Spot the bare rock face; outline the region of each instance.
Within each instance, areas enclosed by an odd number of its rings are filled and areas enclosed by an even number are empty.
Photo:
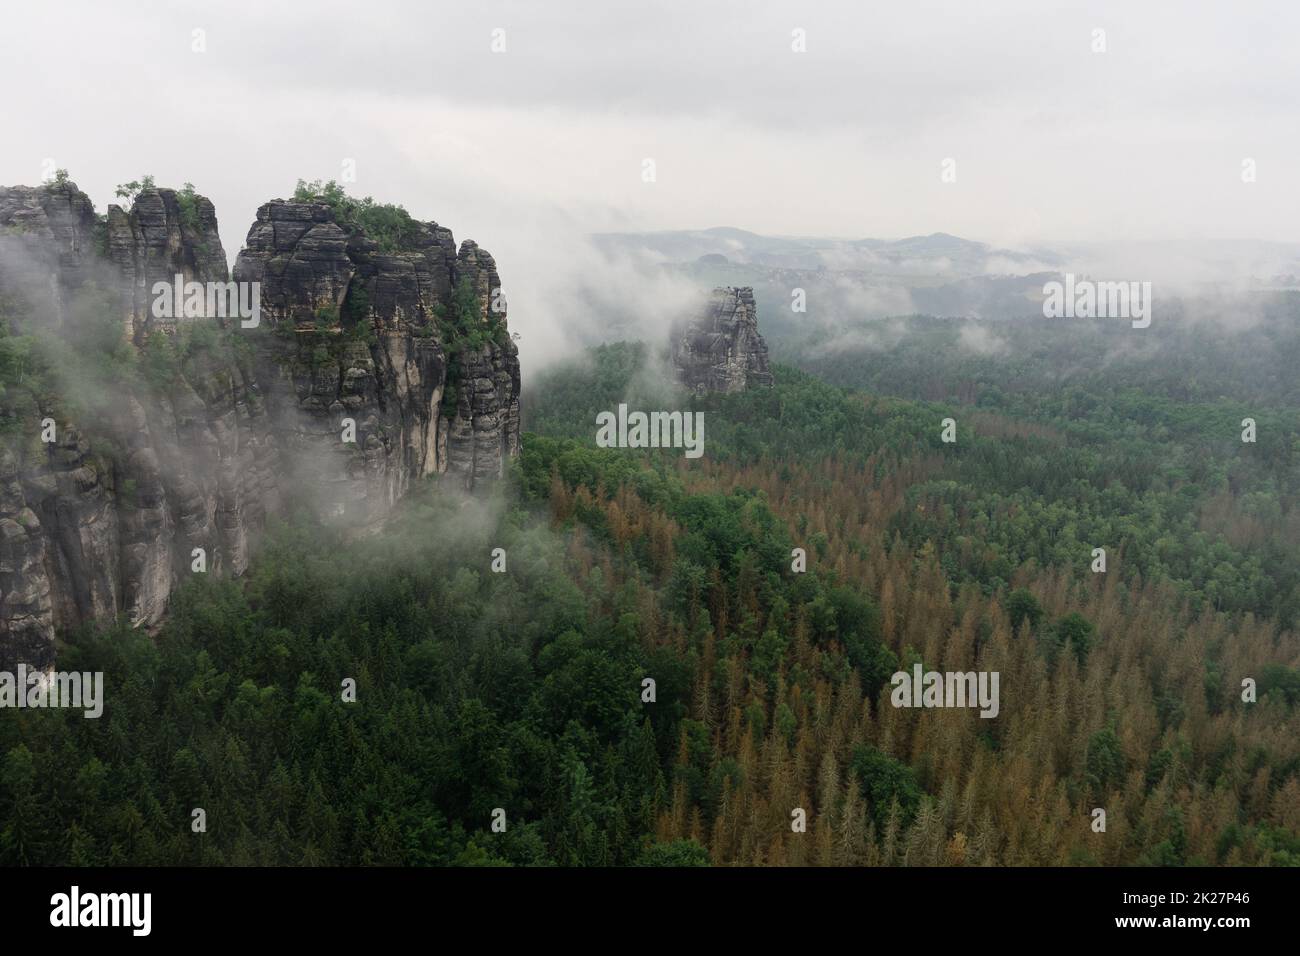
[[[445,419],[448,438],[443,459],[448,470],[461,477],[469,488],[484,479],[501,476],[507,458],[518,453],[520,432],[519,408],[520,374],[516,348],[506,333],[499,344],[493,341],[480,348],[461,349],[458,355],[459,368],[454,378],[455,401],[448,404]],[[458,282],[464,281],[473,291],[476,304],[473,322],[486,323],[495,315],[504,327],[506,311],[504,300],[498,297],[501,285],[494,258],[469,239],[460,246],[454,270]]]
[[[449,230],[428,222],[397,250],[384,250],[358,227],[340,224],[326,203],[272,201],[261,208],[229,278],[212,205],[201,196],[164,189],[144,189],[128,212],[111,205],[103,218],[73,183],[47,187],[0,189],[0,322],[19,344],[42,339],[53,351],[0,350],[0,670],[18,663],[53,667],[56,635],[64,629],[121,615],[134,626],[155,626],[164,617],[174,589],[201,565],[207,573],[242,574],[267,517],[300,505],[362,530],[376,526],[418,478],[443,472],[470,489],[499,476],[519,445],[519,363],[509,334],[494,260],[470,241],[457,250]],[[187,282],[260,282],[260,326],[246,329],[236,320],[159,318],[152,315],[153,286],[179,275]],[[113,373],[112,384],[38,356],[57,355],[69,337],[91,334],[110,351],[134,350],[130,374]],[[236,347],[196,347],[176,331],[187,323],[225,326]],[[173,342],[174,373],[159,377],[149,369]],[[343,442],[345,419],[354,423],[355,442]]]
[[[0,187],[0,294],[11,299],[28,292],[26,305],[44,324],[60,328],[66,323],[70,296],[82,286],[96,256],[96,219],[91,201],[71,183],[54,183],[43,187]]]
[[[225,281],[228,271],[225,255],[219,238],[214,206],[206,197],[180,193],[174,190],[148,188],[138,194],[128,213],[116,204],[108,207],[106,219],[106,255],[120,273],[120,286],[126,310],[126,335],[138,342],[153,326],[161,324],[151,316],[152,288],[157,281],[172,283],[178,274],[187,282]]]
[[[672,363],[682,384],[696,392],[738,392],[756,386],[770,387],[773,383],[766,345],[758,330],[757,313],[752,288],[715,288],[703,312],[692,321],[678,325],[673,331],[670,348]]]
[[[46,541],[37,515],[27,506],[14,455],[6,448],[0,451],[0,611],[0,625],[4,638],[3,652],[0,656],[0,669],[13,670],[6,665],[22,660],[43,668],[53,664],[51,593],[49,579],[46,569]]]

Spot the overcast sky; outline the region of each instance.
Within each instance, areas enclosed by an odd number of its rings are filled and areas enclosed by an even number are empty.
[[[102,209],[116,184],[150,171],[162,185],[191,181],[217,203],[225,244],[237,249],[258,203],[290,192],[297,178],[338,178],[347,157],[356,160],[356,192],[396,201],[494,249],[492,231],[523,221],[596,229],[683,228],[731,225],[766,233],[894,237],[940,231],[1012,245],[1030,239],[1187,238],[1297,239],[1300,81],[1300,5],[1293,2],[893,2],[612,2],[608,0],[358,0],[309,2],[9,2],[4,8],[0,69],[5,88],[0,183],[35,183],[47,158],[66,168]],[[956,183],[941,182],[943,159],[955,159]],[[1256,160],[1257,182],[1241,182],[1245,158]],[[791,51],[795,28],[806,30],[806,53]],[[655,160],[657,182],[642,182],[645,158]],[[1106,53],[1092,53],[1095,29],[1105,30]],[[505,30],[505,53],[490,50],[496,28]],[[194,52],[194,30],[205,30],[206,52]]]

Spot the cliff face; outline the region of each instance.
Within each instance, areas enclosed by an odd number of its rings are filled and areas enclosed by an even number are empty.
[[[70,183],[0,191],[0,348],[0,670],[20,661],[51,667],[59,630],[123,614],[133,626],[158,624],[178,583],[194,571],[198,548],[207,573],[242,573],[265,518],[300,505],[360,530],[375,526],[419,477],[447,472],[467,489],[500,475],[519,442],[519,364],[509,335],[495,262],[471,241],[456,249],[450,230],[426,222],[396,251],[383,251],[359,226],[341,224],[327,204],[274,201],[261,208],[229,278],[211,202],[192,194],[147,188],[127,212],[113,205],[98,221],[89,200]],[[260,325],[245,330],[238,319],[154,317],[153,284],[180,275],[189,282],[260,282]],[[115,362],[111,374],[91,375],[60,352],[72,338],[96,334]]]
[[[375,241],[338,223],[328,204],[275,201],[262,206],[234,268],[235,281],[262,283],[262,324],[281,345],[261,350],[258,379],[277,416],[277,427],[298,487],[306,483],[330,511],[366,523],[383,515],[417,477],[450,471],[467,487],[501,475],[506,459],[517,452],[519,439],[519,366],[515,347],[505,332],[506,315],[494,259],[469,240],[457,251],[450,231],[433,223],[422,223],[400,252],[382,252]],[[473,323],[485,328],[496,322],[502,333],[472,348],[456,340],[452,321],[461,285],[473,290]],[[345,417],[356,423],[356,446],[342,446],[338,439]]]
[[[105,226],[106,238],[103,251],[120,276],[118,286],[126,312],[126,335],[138,343],[151,327],[160,324],[151,317],[152,289],[155,282],[172,282],[178,273],[187,281],[226,281],[228,271],[226,259],[218,233],[215,210],[211,202],[202,196],[180,194],[170,189],[146,189],[136,197],[128,213],[116,204],[108,207]]]
[[[680,381],[693,391],[735,392],[756,386],[771,386],[773,381],[769,366],[767,346],[758,330],[757,313],[752,288],[715,288],[703,312],[696,318],[673,329],[670,346],[670,356]]]
[[[45,325],[61,328],[67,323],[70,297],[84,284],[95,257],[96,218],[91,200],[73,186],[68,184],[48,187],[0,187],[0,296],[13,300],[21,295],[32,300],[28,305]]]

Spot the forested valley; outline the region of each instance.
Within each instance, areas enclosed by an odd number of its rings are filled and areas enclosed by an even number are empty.
[[[1300,309],[1294,297],[1236,331],[1176,316],[1139,348],[1117,349],[1114,324],[1006,325],[998,334],[1016,348],[972,347],[959,322],[921,318],[852,340],[816,338],[777,353],[774,388],[673,400],[706,416],[705,456],[594,447],[595,414],[616,407],[667,408],[652,347],[611,343],[541,375],[525,395],[523,449],[493,497],[472,499],[432,483],[406,500],[381,534],[354,539],[304,518],[276,526],[243,579],[195,576],[156,635],[118,625],[68,635],[59,668],[106,673],[111,691],[99,722],[68,711],[16,711],[0,724],[0,864],[527,865],[1300,865],[1300,394]],[[1001,713],[890,706],[890,675],[919,663],[926,669],[1001,673]],[[1243,418],[1256,421],[1257,442],[1241,441]],[[206,833],[191,831],[194,809],[206,811]],[[955,421],[956,442],[941,440],[944,418]],[[807,832],[792,830],[792,811],[805,811]],[[1095,548],[1107,552],[1106,572],[1093,571]]]

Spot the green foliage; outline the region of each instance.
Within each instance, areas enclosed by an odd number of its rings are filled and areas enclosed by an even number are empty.
[[[140,384],[138,352],[125,337],[118,293],[88,281],[66,303],[66,328],[51,328],[51,316],[25,303],[0,301],[0,413],[13,414],[11,410],[31,404],[54,416],[73,415],[91,426],[108,412],[112,398],[122,387],[133,388]],[[6,418],[6,429],[17,428],[17,421]]]
[[[109,241],[108,218],[106,213],[96,213],[92,227],[92,241],[96,254],[106,259],[109,252]]]
[[[1262,825],[1257,830],[1256,841],[1269,854],[1268,865],[1295,867],[1300,866],[1300,836],[1281,827]]]
[[[136,180],[118,185],[115,190],[115,197],[125,200],[128,208],[133,205],[140,192],[155,188],[154,178],[152,175],[147,174]]]
[[[964,430],[956,447],[938,442],[938,420],[953,409],[926,401],[871,398],[783,366],[775,387],[729,396],[678,396],[652,374],[653,356],[627,343],[597,349],[587,362],[551,371],[528,403],[522,454],[486,505],[425,487],[406,499],[381,538],[352,540],[306,519],[271,529],[265,546],[241,580],[190,580],[154,637],[121,626],[70,633],[60,666],[123,675],[99,723],[70,712],[22,710],[0,724],[0,863],[692,866],[731,862],[727,834],[765,854],[768,772],[801,789],[837,828],[832,854],[849,845],[856,828],[884,863],[933,850],[989,860],[999,851],[990,808],[970,801],[1068,796],[1070,814],[1121,793],[1136,805],[1149,798],[1123,859],[1152,865],[1196,865],[1189,840],[1202,854],[1282,865],[1300,860],[1300,845],[1279,811],[1257,820],[1243,808],[1206,851],[1204,808],[1189,826],[1188,793],[1227,799],[1265,780],[1270,807],[1294,789],[1295,762],[1274,743],[1203,730],[1235,704],[1216,642],[1205,656],[1205,697],[1212,716],[1161,662],[1114,676],[1127,689],[1151,685],[1140,722],[1160,742],[1130,764],[1121,745],[1135,739],[1123,705],[1112,718],[1081,721],[1067,741],[1042,742],[1035,712],[1052,710],[1004,698],[1011,727],[893,715],[889,737],[874,736],[889,675],[909,667],[917,615],[978,653],[1008,653],[995,633],[999,604],[1050,656],[1068,652],[1051,679],[1089,668],[1092,681],[1124,635],[1122,624],[1098,644],[1095,624],[1070,608],[1095,580],[1086,565],[1094,541],[1112,549],[1112,573],[1136,582],[1179,580],[1188,598],[1218,608],[1285,609],[1288,547],[1235,545],[1198,527],[1208,480],[1241,477],[1250,514],[1284,523],[1291,494],[1281,457],[1236,469],[1183,457],[1163,478],[1140,474],[1147,437],[1092,434],[1086,413],[1054,422],[1067,438],[998,417]],[[213,326],[150,338],[134,360],[91,332],[89,343],[115,381],[174,388],[179,377],[198,387],[242,360],[238,343]],[[594,447],[594,416],[622,400],[707,413],[708,461],[683,463],[680,454]],[[450,358],[484,347],[481,299],[460,283],[438,325]],[[50,378],[41,342],[0,335],[0,374],[8,391]],[[369,341],[369,305],[358,285],[338,313],[319,315],[327,350]],[[893,510],[828,506],[820,488],[753,487],[758,473],[878,494]],[[1295,707],[1300,673],[1281,661],[1260,665],[1261,702],[1268,708]],[[1135,403],[1125,413],[1182,429],[1203,460],[1224,451],[1161,402]],[[1041,851],[1082,865],[1116,857],[1075,843]],[[976,756],[984,770],[957,789],[936,770]],[[211,830],[199,840],[188,834],[188,808],[204,805]],[[481,559],[493,546],[509,551],[510,574],[492,574]],[[904,582],[877,603],[860,573]],[[790,570],[791,546],[817,556],[805,574]],[[362,706],[340,701],[340,681],[356,678]],[[641,680],[653,675],[657,701],[643,705]],[[505,833],[491,831],[497,806],[509,811]],[[858,538],[854,527],[875,521],[879,538]],[[925,739],[928,750],[909,753],[907,739]],[[1113,621],[1120,597],[1097,620]]]
[[[1280,664],[1267,664],[1261,669],[1258,685],[1259,698],[1263,698],[1271,693],[1277,693],[1289,707],[1300,703],[1300,669],[1287,667]]]
[[[0,386],[6,394],[12,389],[24,387],[31,376],[40,374],[41,370],[37,364],[39,360],[39,340],[33,335],[13,334],[10,330],[7,322],[0,321]]]
[[[180,213],[181,224],[192,236],[198,233],[201,227],[198,209],[198,196],[192,183],[186,182],[181,190],[176,193],[176,197]]]
[[[155,390],[162,391],[171,387],[180,376],[182,356],[173,336],[164,334],[152,334],[145,339],[140,354],[140,363],[145,380]]]
[[[1139,865],[1165,867],[1181,866],[1186,864],[1186,832],[1181,809],[1177,807],[1170,807],[1165,811],[1162,829],[1167,835],[1139,858]]]
[[[679,840],[668,843],[649,844],[637,859],[636,865],[644,867],[706,867],[710,865],[708,853],[704,847],[692,840]]]
[[[317,181],[309,182],[299,179],[292,198],[300,202],[322,202],[329,205],[340,225],[360,230],[377,243],[381,252],[392,253],[415,249],[424,231],[402,206],[375,202],[371,197],[356,199],[347,195],[343,186],[332,180],[324,183]]]
[[[371,308],[371,300],[368,292],[360,283],[355,281],[349,286],[342,311],[342,321],[349,326],[355,326],[364,323],[368,324],[368,320]]]
[[[449,314],[445,314],[438,326],[447,363],[446,383],[442,404],[445,414],[454,415],[459,397],[465,356],[479,352],[492,341],[500,344],[505,326],[489,308],[484,320],[482,303],[474,286],[468,276],[462,276],[454,288]]]
[[[1013,316],[983,326],[1015,347],[979,355],[962,346],[962,321],[914,317],[891,324],[885,337],[874,323],[836,331],[837,343],[814,337],[792,351],[795,362],[832,382],[906,400],[955,402],[945,413],[976,426],[949,449],[943,476],[913,491],[916,507],[899,514],[894,527],[913,548],[928,540],[954,551],[964,542],[981,542],[955,568],[957,581],[974,580],[989,589],[1004,587],[1012,569],[1027,562],[1084,570],[1095,545],[1109,549],[1112,573],[1129,580],[1172,579],[1194,600],[1234,614],[1248,611],[1274,619],[1281,630],[1300,626],[1300,537],[1293,531],[1300,502],[1300,385],[1294,370],[1300,359],[1300,295],[1290,293],[1241,304],[1253,313],[1241,321],[1199,321],[1174,299],[1157,325],[1119,341],[1113,322],[1084,320],[1058,323]],[[1240,442],[1241,420],[1247,416],[1258,421],[1258,443]],[[890,339],[887,348],[842,346],[856,331],[867,341]]]
[[[1095,641],[1095,626],[1078,612],[1071,612],[1057,622],[1053,631],[1053,640],[1056,648],[1069,648],[1075,655],[1078,661],[1082,665]]]
[[[870,746],[856,748],[853,755],[852,770],[859,780],[863,793],[869,802],[870,814],[878,831],[883,831],[896,805],[903,825],[910,825],[920,807],[923,792],[911,769],[888,755]]]
[[[827,672],[842,684],[854,668],[878,685],[891,662],[878,641],[878,615],[869,599],[816,573],[790,574],[788,534],[761,497],[749,491],[689,495],[669,472],[575,442],[530,436],[515,470],[520,499],[475,516],[447,496],[416,496],[382,541],[343,544],[332,531],[307,524],[276,531],[243,581],[193,581],[182,591],[158,640],[123,628],[73,635],[61,661],[68,667],[131,675],[96,729],[60,712],[28,714],[0,728],[0,753],[24,742],[42,764],[35,780],[70,779],[84,767],[104,776],[95,798],[73,805],[36,793],[43,838],[21,844],[31,862],[95,861],[268,863],[705,864],[708,856],[688,842],[646,847],[675,779],[713,818],[742,774],[733,759],[716,760],[708,728],[686,718],[706,594],[720,586],[759,615],[718,644],[719,661],[733,659],[772,686],[782,680],[811,689],[825,675],[790,670],[789,651],[797,620],[808,620]],[[546,502],[553,478],[594,498],[572,520],[597,542],[615,543],[603,504],[623,487],[676,523],[679,559],[669,566],[648,535],[626,543],[618,560],[638,580],[663,582],[657,624],[699,633],[685,650],[647,643],[645,609],[634,594],[592,574],[577,588],[562,547],[525,509]],[[792,746],[799,733],[798,716],[785,701],[749,713]],[[459,556],[488,550],[506,546],[512,566],[508,577],[469,569]],[[146,790],[158,806],[124,843],[117,808],[137,803]],[[198,847],[174,823],[202,804],[217,823]],[[871,793],[897,798],[909,816],[920,792],[893,771]],[[339,700],[339,681],[355,677],[367,705],[353,708]],[[637,696],[642,674],[658,678],[657,702],[648,709]],[[508,834],[491,834],[489,814],[496,805],[511,808]],[[9,783],[0,783],[0,811],[21,796]],[[191,343],[180,337],[168,345],[184,357]],[[684,736],[688,762],[672,764]],[[18,859],[16,838],[3,860]]]
[[[1089,741],[1086,756],[1086,776],[1093,795],[1096,799],[1104,799],[1112,789],[1122,785],[1126,764],[1119,740],[1113,728],[1108,727],[1095,733]]]
[[[656,389],[654,379],[642,373],[651,363],[650,349],[643,343],[620,342],[593,348],[582,360],[555,366],[540,373],[533,388],[526,389],[521,396],[521,412],[528,428],[542,435],[589,440],[594,434],[596,414],[615,409],[620,402],[627,402],[631,407],[662,408],[672,393],[661,385]]]
[[[1036,596],[1024,588],[1019,588],[1012,591],[1008,596],[1006,607],[1013,631],[1019,631],[1022,623],[1028,621],[1031,632],[1037,629],[1043,614],[1043,610]]]
[[[523,410],[527,427],[588,442],[594,440],[596,415],[626,401],[633,407],[675,407],[706,412],[708,457],[743,463],[835,458],[861,462],[873,454],[897,459],[926,454],[942,455],[939,473],[909,489],[909,504],[892,517],[890,531],[915,551],[927,543],[949,554],[947,570],[955,585],[973,580],[989,594],[1006,588],[1015,569],[1028,563],[1087,570],[1094,545],[1105,544],[1113,555],[1110,573],[1127,580],[1162,578],[1176,582],[1195,601],[1276,618],[1281,629],[1300,621],[1300,544],[1279,532],[1250,552],[1205,528],[1204,511],[1230,471],[1262,489],[1241,501],[1241,517],[1266,530],[1284,526],[1286,516],[1300,511],[1300,430],[1278,413],[1272,424],[1282,433],[1274,449],[1281,459],[1241,460],[1232,446],[1208,431],[1236,436],[1229,415],[1180,416],[1181,428],[1200,437],[1176,453],[1178,475],[1173,473],[1159,441],[1133,437],[1118,425],[1110,432],[1067,417],[1053,426],[1067,430],[1067,440],[1030,432],[1009,419],[1003,428],[978,428],[953,446],[940,443],[938,420],[963,411],[927,403],[867,398],[791,368],[775,365],[776,387],[729,395],[681,396],[645,385],[654,363],[643,346],[620,344],[593,349],[585,362],[551,370],[525,398]],[[1042,613],[1023,594],[1007,607],[1017,627],[1026,618],[1036,630]],[[1128,415],[1143,414],[1130,404]]]
[[[0,725],[0,752],[9,755],[0,789],[0,863],[185,863],[497,865],[515,863],[700,865],[708,861],[687,845],[645,850],[663,785],[660,754],[672,751],[684,684],[635,638],[639,612],[608,592],[589,603],[564,571],[561,543],[516,511],[501,521],[449,497],[434,495],[411,501],[397,532],[383,541],[359,546],[313,524],[278,529],[246,582],[206,578],[184,588],[158,641],[124,627],[74,634],[60,659],[63,667],[123,675],[98,723],[68,711],[25,711]],[[459,564],[461,550],[486,550],[490,542],[509,548],[512,576],[474,573]],[[638,699],[639,676],[652,670],[665,676],[652,721]],[[205,806],[211,828],[201,841],[189,838],[189,807]],[[510,809],[508,834],[490,832],[490,812],[499,805]],[[79,801],[58,801],[48,789],[78,779]],[[340,682],[355,677],[364,706],[341,701]]]

